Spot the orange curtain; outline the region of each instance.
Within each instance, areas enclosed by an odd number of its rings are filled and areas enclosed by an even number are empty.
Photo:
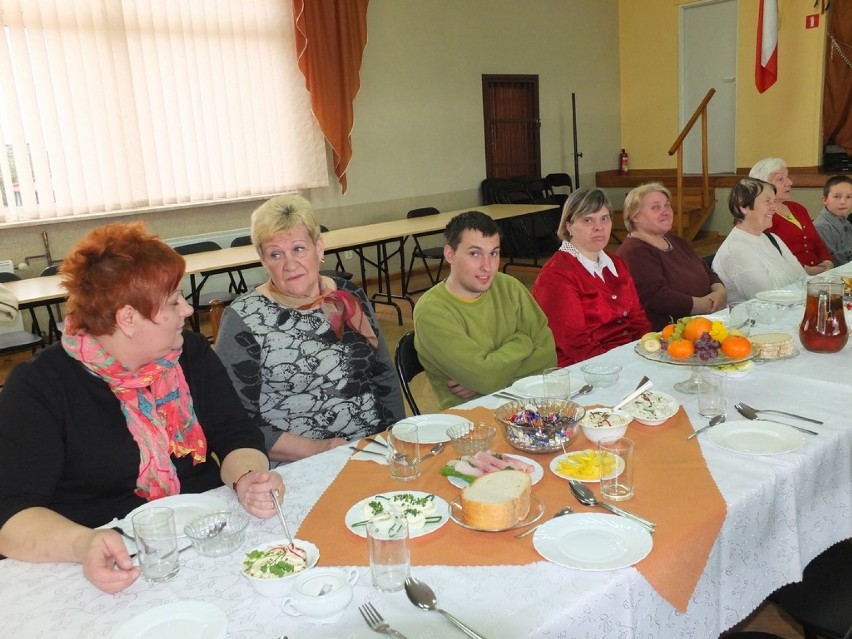
[[[827,31],[828,37],[826,53],[823,106],[823,117],[824,143],[844,147],[847,154],[852,154],[852,0],[834,0],[831,4],[831,13]]]
[[[312,108],[321,128],[333,151],[334,169],[344,193],[347,189],[346,170],[352,154],[350,135],[354,120],[352,103],[360,87],[359,74],[363,52],[367,39],[366,17],[368,0],[293,0],[298,64],[306,79],[306,85],[311,97]]]

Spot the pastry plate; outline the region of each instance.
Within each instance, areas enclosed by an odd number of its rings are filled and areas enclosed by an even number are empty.
[[[718,366],[736,363],[746,361],[751,359],[757,355],[758,350],[752,346],[752,351],[748,356],[740,358],[732,358],[725,355],[720,351],[715,359],[707,361],[701,361],[699,357],[694,355],[680,359],[669,356],[667,352],[663,350],[652,352],[645,351],[640,342],[637,341],[634,346],[634,351],[641,356],[647,359],[664,363],[685,366]]]
[[[496,529],[487,529],[475,527],[468,524],[463,520],[463,512],[460,495],[453,499],[449,504],[449,508],[450,518],[457,524],[467,529],[484,532],[500,532],[517,529],[531,525],[540,519],[544,512],[544,505],[540,498],[534,494],[530,494],[530,510],[527,516],[516,524],[508,528]]]
[[[532,459],[519,455],[513,453],[509,453],[512,457],[529,464],[533,466],[534,469],[530,476],[533,485],[538,483],[543,478],[544,474],[543,468],[539,463]],[[464,488],[470,485],[467,481],[459,477],[451,476],[447,477],[451,484],[459,488]]]
[[[598,452],[590,448],[585,450],[575,451],[559,455],[551,460],[550,465],[550,470],[558,477],[567,480],[575,480],[587,483],[596,483],[601,480],[598,478],[590,479],[590,478],[577,475],[565,474],[557,470],[559,462],[567,458],[572,459],[587,455],[591,452]],[[623,472],[625,464],[621,456],[615,455],[616,459],[616,469],[605,477],[605,479],[610,479],[618,476]]]
[[[804,297],[802,292],[788,289],[778,289],[774,290],[762,291],[755,294],[756,299],[763,301],[786,305],[797,305],[803,303]]]
[[[543,375],[533,375],[516,380],[509,388],[510,391],[523,397],[530,398],[542,397],[544,394],[544,384],[542,380]],[[569,381],[571,389],[575,389],[575,379],[569,375]]]
[[[227,618],[224,612],[215,606],[201,601],[180,601],[154,607],[132,618],[120,626],[112,637],[116,639],[225,639],[227,630]]]
[[[536,551],[547,560],[558,565],[588,571],[601,571],[621,569],[634,565],[646,557],[654,546],[651,534],[639,524],[619,516],[595,513],[581,513],[551,519],[540,526],[533,535],[533,544]]]
[[[755,357],[754,360],[755,363],[761,364],[784,360],[793,358],[801,354],[797,347],[794,346],[792,352],[788,355],[780,357],[770,358],[765,358]]]
[[[771,455],[792,452],[802,447],[806,441],[803,434],[788,426],[780,424],[758,420],[745,421],[741,420],[727,422],[716,425],[709,433],[709,438],[713,443],[722,448],[730,451],[754,455]]]
[[[175,527],[176,536],[181,539],[186,537],[184,530],[185,525],[198,516],[209,513],[229,509],[228,505],[222,500],[212,496],[203,494],[180,494],[165,497],[139,506],[125,516],[124,521],[119,523],[128,534],[134,536],[132,519],[136,514],[153,507],[168,507],[174,511]]]
[[[450,414],[425,414],[406,418],[397,423],[415,424],[417,427],[418,439],[420,444],[432,444],[451,441],[446,431],[451,426],[462,424],[471,424],[469,420],[459,416]],[[406,441],[403,437],[399,439]]]
[[[362,538],[366,538],[366,525],[353,526],[354,523],[365,521],[366,517],[362,509],[365,504],[383,496],[389,498],[398,494],[410,494],[418,498],[433,496],[436,510],[426,516],[441,516],[441,521],[433,523],[426,523],[421,529],[409,530],[409,538],[415,538],[429,534],[440,528],[447,523],[450,514],[447,502],[436,495],[426,492],[410,490],[412,491],[391,491],[373,495],[359,501],[348,510],[344,518],[345,524],[350,531]]]

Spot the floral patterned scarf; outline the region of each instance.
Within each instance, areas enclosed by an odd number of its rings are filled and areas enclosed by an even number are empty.
[[[207,447],[206,438],[195,414],[190,393],[182,369],[177,362],[182,349],[174,350],[165,357],[153,361],[131,373],[121,362],[107,352],[96,339],[84,330],[74,328],[72,316],[67,316],[62,345],[67,353],[105,381],[119,400],[129,431],[140,450],[140,463],[135,494],[149,501],[180,492],[180,483],[170,455],[180,457],[191,454],[195,464],[206,461]]]
[[[379,346],[378,339],[368,319],[356,297],[347,291],[338,290],[333,281],[329,278],[321,276],[321,294],[316,297],[301,297],[289,295],[277,289],[271,280],[258,288],[262,294],[285,307],[303,311],[320,308],[326,316],[336,336],[341,340],[344,330],[344,326],[348,326],[360,334],[366,339],[373,349],[378,350]]]

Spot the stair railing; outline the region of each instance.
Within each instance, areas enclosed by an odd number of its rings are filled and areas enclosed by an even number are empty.
[[[701,119],[701,146],[703,186],[701,198],[703,210],[708,207],[710,199],[708,164],[707,127],[707,108],[709,103],[716,91],[712,87],[707,93],[668,151],[669,156],[677,153],[677,168],[676,221],[677,235],[683,237],[683,220],[684,216],[683,203],[683,143],[700,116]]]

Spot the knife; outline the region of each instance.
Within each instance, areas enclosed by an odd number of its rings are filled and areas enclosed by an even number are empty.
[[[363,440],[377,445],[387,449],[388,447],[386,444],[371,437],[363,437]]]
[[[363,453],[371,454],[379,456],[385,458],[388,456],[384,453],[382,453],[365,449],[358,448],[357,446],[350,446],[349,448],[358,452]]]
[[[715,415],[710,421],[707,425],[699,429],[684,439],[689,440],[694,438],[702,432],[720,423],[725,421],[725,415]]]

